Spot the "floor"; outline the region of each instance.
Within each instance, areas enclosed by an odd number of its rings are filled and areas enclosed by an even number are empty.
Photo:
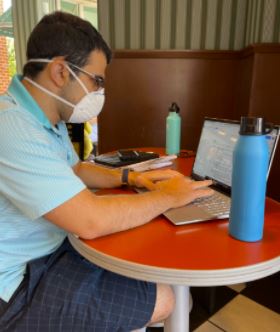
[[[269,277],[260,280],[237,285],[207,288],[193,287],[191,291],[193,299],[193,308],[190,315],[190,331],[199,332],[280,332],[280,272]],[[160,332],[164,329],[159,327],[155,328],[148,328],[146,332]]]

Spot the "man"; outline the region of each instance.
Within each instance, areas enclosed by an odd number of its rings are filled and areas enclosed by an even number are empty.
[[[191,182],[173,170],[142,173],[128,173],[105,169],[92,164],[79,162],[68,137],[65,122],[84,122],[98,115],[104,103],[104,84],[106,67],[111,58],[111,52],[99,33],[88,22],[69,14],[57,12],[42,18],[31,34],[27,46],[27,60],[23,75],[14,77],[6,95],[0,98],[0,297],[0,331],[83,331],[130,331],[166,318],[173,309],[174,302],[172,290],[166,285],[160,285],[129,279],[104,270],[85,260],[72,248],[66,239],[67,233],[71,232],[83,238],[90,239],[142,225],[168,209],[186,204],[198,197],[210,195],[212,191],[207,188],[211,181]],[[87,188],[110,188],[119,186],[125,183],[135,186],[146,186],[150,191],[142,195],[96,196]]]

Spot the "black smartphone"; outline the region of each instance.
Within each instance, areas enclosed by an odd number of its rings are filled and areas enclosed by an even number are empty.
[[[113,153],[100,155],[98,156],[94,159],[96,163],[102,164],[111,167],[120,167],[152,159],[159,158],[159,154],[152,152],[145,152],[133,150],[125,150],[123,149]]]
[[[139,153],[137,151],[133,150],[118,150],[117,153],[120,159],[120,160],[125,161],[134,161],[139,159]]]

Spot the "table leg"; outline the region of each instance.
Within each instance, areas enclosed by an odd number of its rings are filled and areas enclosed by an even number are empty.
[[[175,285],[173,286],[172,286],[175,296],[176,302],[175,307],[173,312],[167,320],[165,321],[164,326],[164,332],[188,332],[189,330],[189,286]]]

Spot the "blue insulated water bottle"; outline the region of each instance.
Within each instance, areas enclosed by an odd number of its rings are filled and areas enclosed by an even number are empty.
[[[266,124],[263,118],[256,118],[242,117],[240,127],[240,135],[235,147],[233,154],[232,185],[229,231],[230,235],[239,240],[253,242],[262,239],[263,233],[266,184],[267,171],[268,169],[269,153],[268,144],[266,140],[266,136],[272,129],[272,124]]]
[[[173,154],[178,154],[180,151],[181,128],[181,118],[179,114],[180,110],[178,106],[174,101],[169,109],[169,114],[166,120],[166,152],[168,155]]]

